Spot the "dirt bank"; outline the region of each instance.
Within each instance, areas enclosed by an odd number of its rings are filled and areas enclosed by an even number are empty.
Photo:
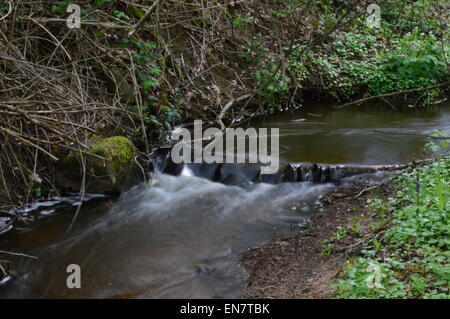
[[[361,229],[364,233],[374,214],[368,207],[373,198],[387,198],[391,192],[391,186],[383,185],[377,188],[369,189],[368,185],[360,184],[354,184],[347,186],[343,186],[329,192],[322,200],[324,207],[324,211],[316,215],[312,221],[310,229],[304,234],[282,240],[277,240],[247,252],[242,256],[241,261],[249,273],[244,296],[248,298],[329,298],[333,297],[332,285],[338,278],[340,272],[345,266],[347,257],[361,250],[363,246],[358,244],[361,237]],[[323,242],[335,236],[339,227],[353,225],[357,219],[358,231],[335,244],[331,251],[327,251],[327,245]]]

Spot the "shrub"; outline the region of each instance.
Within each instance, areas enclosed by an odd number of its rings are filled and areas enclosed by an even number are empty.
[[[438,83],[444,79],[448,74],[445,59],[445,50],[449,51],[448,45],[444,46],[431,34],[419,33],[418,28],[411,33],[406,35],[401,39],[396,41],[395,46],[393,50],[387,50],[381,54],[381,63],[367,82],[371,94],[380,94],[430,86]]]

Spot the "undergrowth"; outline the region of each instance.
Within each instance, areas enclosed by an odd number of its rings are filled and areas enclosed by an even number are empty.
[[[419,1],[416,7],[407,6],[403,7],[403,11],[393,15],[391,11],[395,1],[388,1],[381,5],[382,19],[381,29],[369,28],[362,17],[355,20],[351,27],[345,28],[340,32],[332,33],[329,40],[314,48],[304,51],[301,46],[294,50],[289,61],[289,69],[294,76],[295,83],[301,87],[320,86],[326,94],[333,96],[339,100],[353,98],[360,96],[369,96],[420,88],[431,86],[449,79],[448,71],[450,47],[448,40],[448,27],[446,23],[438,19],[431,18],[435,11],[436,1]],[[407,101],[414,100],[414,104],[423,105],[433,103],[443,92],[438,90],[431,90],[419,93],[413,93],[404,97]],[[300,55],[296,55],[296,50],[304,53]]]
[[[397,177],[394,182],[396,189],[394,196],[386,200],[374,200],[372,205],[378,217],[372,224],[375,236],[361,252],[359,257],[349,260],[347,268],[343,272],[343,278],[335,284],[337,298],[450,298],[450,165],[450,158],[442,157],[431,164],[406,170]]]
[[[392,49],[384,51],[380,57],[380,62],[372,76],[369,77],[367,83],[371,94],[380,94],[430,86],[438,83],[444,80],[448,73],[446,65],[446,58],[450,52],[450,47],[447,41],[445,44],[439,42],[431,31],[428,33],[421,33],[417,27],[412,32],[408,33],[401,38],[394,39]],[[429,99],[425,102],[432,102],[432,98],[438,95],[436,91],[429,91],[423,96]]]

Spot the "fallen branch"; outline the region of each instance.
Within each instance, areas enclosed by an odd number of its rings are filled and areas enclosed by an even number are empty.
[[[368,191],[375,189],[394,180],[397,176],[395,175],[393,176],[385,179],[379,183],[375,185],[365,188],[358,193],[354,198],[358,198]],[[399,166],[399,169],[404,169],[410,167],[415,167],[429,164],[433,163],[436,159],[426,159],[422,160],[414,161],[408,163],[404,165]],[[447,157],[450,155],[448,154],[443,154],[442,157]]]
[[[0,269],[2,272],[5,278],[7,275],[7,273],[3,266],[1,264],[2,261],[0,259]]]
[[[228,109],[236,103],[238,103],[249,98],[253,96],[253,93],[249,93],[236,98],[231,100],[224,106],[219,115],[217,118],[217,123],[222,127],[220,128],[225,129],[225,126],[222,120],[224,116]]]
[[[0,250],[1,255],[2,254],[5,254],[24,257],[35,259],[38,259],[38,257],[25,254],[21,253],[17,253],[8,251]]]
[[[398,176],[392,176],[392,177],[385,179],[379,183],[378,183],[375,185],[365,188],[358,193],[355,197],[355,198],[359,198],[362,195],[368,191],[375,189],[376,189],[381,186],[391,181]]]
[[[405,90],[383,94],[369,97],[361,99],[341,105],[333,107],[336,109],[338,109],[357,104],[361,104],[361,103],[376,99],[389,97],[401,94],[415,93],[429,90],[441,87],[449,86],[450,85],[450,81],[448,81],[435,85],[422,88]]]
[[[401,132],[391,132],[378,130],[374,130],[374,132],[385,134],[389,134],[406,135],[411,135],[416,136],[429,138],[434,139],[438,139],[445,140],[450,139],[450,136],[437,136],[422,134],[417,133]]]

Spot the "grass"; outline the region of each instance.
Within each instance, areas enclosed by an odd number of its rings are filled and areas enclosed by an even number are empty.
[[[338,281],[335,286],[337,298],[450,298],[450,249],[450,159],[445,156],[428,165],[406,170],[397,177],[394,182],[396,189],[394,196],[386,200],[374,200],[372,205],[378,217],[370,224],[373,228],[372,239],[366,247],[360,253],[358,257],[348,260],[348,265],[342,274],[342,279]]]

